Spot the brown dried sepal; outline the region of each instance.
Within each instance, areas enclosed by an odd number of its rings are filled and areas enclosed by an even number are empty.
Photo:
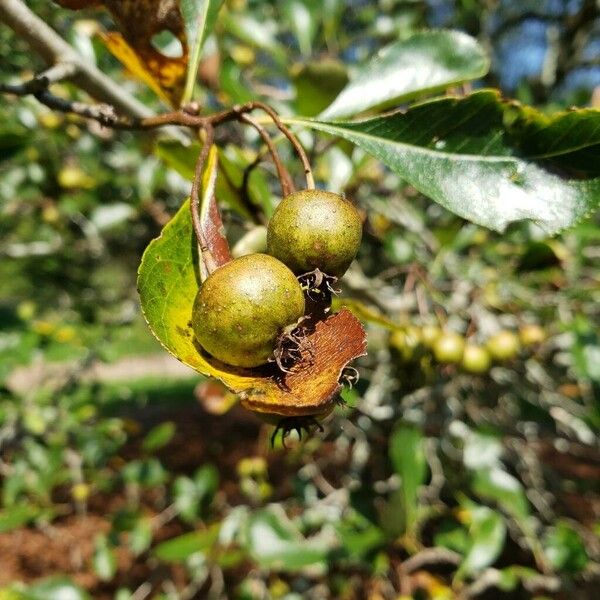
[[[73,9],[91,8],[101,6],[105,7],[112,15],[122,33],[122,37],[113,33],[103,36],[109,48],[132,72],[148,82],[142,68],[155,80],[157,86],[172,105],[178,106],[185,81],[188,57],[188,49],[184,23],[177,0],[55,0],[63,7]],[[183,51],[181,57],[167,57],[152,46],[152,37],[165,30],[171,32],[181,43]],[[142,65],[136,65],[134,60],[128,55],[128,48],[134,52]]]
[[[340,379],[343,370],[350,362],[366,353],[366,334],[359,320],[349,310],[343,309],[338,313],[329,315],[326,319],[318,321],[308,332],[301,346],[301,357],[289,372],[278,372],[257,381],[257,384],[247,389],[240,394],[242,406],[251,411],[270,415],[293,416],[310,416],[326,414],[334,407],[342,387]]]

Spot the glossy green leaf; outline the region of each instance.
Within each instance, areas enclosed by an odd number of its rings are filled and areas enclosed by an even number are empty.
[[[443,98],[422,103],[406,111],[356,122],[335,122],[295,119],[289,121],[348,139],[380,160],[418,190],[459,216],[494,230],[503,231],[511,223],[523,220],[531,220],[547,233],[552,234],[571,226],[590,215],[600,205],[600,178],[578,179],[567,175],[568,171],[557,171],[558,157],[554,157],[552,164],[520,157],[514,139],[507,133],[504,123],[505,105],[495,91],[485,90],[464,98]]]
[[[486,74],[489,68],[489,59],[475,39],[461,32],[438,30],[418,33],[405,40],[394,43],[380,51],[378,55],[360,69],[356,75],[330,106],[321,115],[322,119],[337,119],[358,114],[367,110],[384,107],[441,90],[471,80],[479,78]]]
[[[145,437],[142,443],[142,448],[147,452],[153,452],[167,445],[172,439],[175,433],[175,424],[172,422],[163,422],[152,429]]]
[[[188,45],[190,49],[186,82],[182,100],[183,105],[192,99],[203,44],[213,28],[223,0],[182,0],[179,4],[185,26]]]
[[[161,560],[168,562],[180,562],[185,560],[194,553],[201,552],[206,553],[210,551],[217,541],[219,533],[220,524],[217,523],[204,530],[200,530],[188,533],[182,535],[158,544],[154,550],[154,555]]]
[[[504,510],[518,520],[522,521],[526,519],[530,513],[528,501],[521,483],[513,476],[497,467],[489,469],[484,469],[477,471],[474,475],[472,485],[474,492],[484,499],[494,501]]]
[[[470,543],[465,557],[459,569],[459,573],[474,574],[493,564],[502,551],[506,537],[506,527],[502,515],[484,506],[479,506],[470,510],[471,523],[469,529],[469,537]]]
[[[253,559],[262,567],[278,570],[295,571],[311,565],[321,564],[325,562],[329,551],[328,546],[320,540],[303,538],[282,515],[276,515],[273,511],[266,509],[253,514],[247,525],[247,549]]]
[[[427,472],[427,466],[423,446],[424,441],[421,431],[409,424],[402,424],[394,431],[390,440],[389,453],[392,464],[401,481],[400,497],[405,521],[405,527],[407,531],[413,531],[417,521],[418,491],[420,486],[424,483]]]

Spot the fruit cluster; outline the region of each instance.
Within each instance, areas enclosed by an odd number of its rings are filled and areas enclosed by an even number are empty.
[[[282,352],[284,341],[297,340],[293,332],[306,317],[307,305],[305,293],[312,299],[311,292],[323,293],[322,286],[329,286],[345,273],[358,251],[362,234],[362,225],[359,213],[350,201],[337,194],[313,189],[308,189],[289,194],[281,201],[268,225],[267,236],[267,254],[251,254],[234,259],[213,272],[200,287],[193,309],[192,324],[197,341],[204,350],[221,362],[238,367],[253,368],[275,361],[284,370],[290,367],[290,358],[294,358],[293,352],[282,358]]]
[[[503,363],[516,358],[522,348],[531,348],[542,343],[545,338],[544,329],[538,325],[530,324],[521,327],[518,333],[503,329],[490,337],[482,344],[477,344],[467,340],[458,333],[428,325],[421,328],[412,326],[394,331],[389,338],[390,345],[404,362],[410,362],[429,352],[438,363],[458,365],[463,371],[473,374],[483,374],[489,371],[493,363]]]

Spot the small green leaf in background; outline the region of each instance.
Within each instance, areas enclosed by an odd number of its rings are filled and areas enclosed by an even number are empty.
[[[159,544],[154,549],[154,555],[161,560],[168,562],[180,562],[185,560],[190,556],[198,552],[208,553],[213,547],[217,541],[221,524],[217,523],[212,525],[207,530],[200,530],[189,533],[170,539]]]
[[[203,44],[215,25],[216,19],[223,0],[182,0],[179,4],[184,21],[186,31],[188,46],[190,50],[188,62],[188,69],[185,87],[181,103],[186,104],[192,100]]]
[[[573,573],[580,572],[587,564],[589,559],[583,541],[578,533],[565,522],[558,522],[555,527],[549,530],[543,541],[546,556],[553,567],[558,570]]]
[[[121,472],[123,479],[127,484],[134,485],[138,485],[142,487],[152,487],[163,484],[167,480],[167,475],[166,471],[160,462],[154,458],[146,460],[135,460],[128,463],[124,466]]]
[[[392,464],[396,472],[401,478],[400,496],[405,520],[405,527],[407,532],[413,532],[417,522],[418,493],[419,487],[424,483],[427,472],[427,466],[423,446],[424,440],[420,430],[409,424],[403,424],[395,429],[390,440],[389,453]]]
[[[94,571],[102,581],[108,581],[112,579],[116,572],[117,564],[113,549],[109,545],[108,541],[105,535],[99,535],[96,539],[95,548],[92,560]]]
[[[0,534],[23,526],[36,518],[40,511],[37,507],[26,504],[22,504],[18,505],[15,505],[0,512]]]
[[[273,21],[262,21],[247,13],[238,13],[230,12],[225,17],[223,21],[226,29],[233,36],[238,38],[248,44],[270,53],[271,57],[279,64],[285,64],[287,57],[286,49],[281,45],[277,39]]]
[[[70,579],[62,577],[54,577],[39,582],[29,586],[23,594],[18,596],[19,600],[89,600],[90,596]]]
[[[461,32],[438,30],[417,33],[406,40],[396,42],[380,51],[377,56],[361,68],[357,74],[335,100],[319,117],[325,120],[337,119],[354,115],[370,109],[381,108],[441,90],[485,75],[489,68],[489,60],[485,52],[475,39]]]
[[[459,576],[463,573],[473,575],[493,564],[502,551],[506,536],[506,527],[502,515],[484,506],[472,506],[469,511],[471,521],[469,528],[469,547],[457,574]]]
[[[322,541],[317,539],[303,538],[283,514],[275,514],[272,510],[264,509],[253,514],[248,522],[246,535],[247,541],[247,550],[253,559],[262,567],[273,569],[293,572],[308,566],[315,565],[324,566],[329,552],[329,546]]]
[[[522,484],[514,477],[497,466],[496,468],[484,469],[475,472],[472,484],[473,491],[483,499],[495,501],[507,513],[516,519],[522,521],[526,519],[530,514],[528,501],[525,494]]]
[[[217,469],[212,465],[207,464],[199,468],[194,475],[193,479],[185,476],[178,476],[173,485],[173,493],[175,506],[181,518],[187,522],[193,522],[206,510],[218,488],[219,482],[219,477]]]
[[[298,64],[291,67],[291,74],[296,93],[295,105],[296,113],[308,117],[312,117],[317,115],[332,102],[348,82],[347,68],[342,62],[331,59],[323,59],[318,61],[312,61],[302,65]]]
[[[283,14],[288,22],[298,41],[301,53],[305,56],[309,56],[312,51],[312,46],[313,40],[318,28],[318,18],[322,15],[313,13],[315,2],[310,8],[306,0],[284,0],[282,8]]]
[[[146,551],[150,546],[152,542],[153,532],[151,520],[149,518],[141,517],[136,522],[134,526],[129,533],[128,544],[133,554],[137,556]]]
[[[171,422],[164,422],[153,428],[145,437],[142,443],[142,448],[147,452],[153,452],[162,448],[168,444],[172,439],[175,433],[175,425]]]

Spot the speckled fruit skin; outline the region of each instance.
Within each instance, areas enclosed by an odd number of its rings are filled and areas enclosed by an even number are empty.
[[[269,223],[267,237],[267,252],[282,261],[297,274],[309,272],[317,268],[326,274],[338,277],[343,275],[358,252],[362,235],[362,223],[358,212],[352,203],[337,194],[320,190],[302,190],[291,194],[281,201]]]
[[[202,285],[195,300],[192,315],[192,324],[197,340],[204,350],[223,362],[235,366],[250,368],[265,364],[273,354],[278,337],[284,328],[294,323],[304,314],[305,306],[303,291],[291,270],[278,260],[265,254],[251,254],[233,260],[213,272]]]
[[[461,365],[463,370],[469,373],[476,374],[483,374],[490,370],[491,362],[491,357],[488,351],[484,347],[473,344],[466,344],[464,351]]]

